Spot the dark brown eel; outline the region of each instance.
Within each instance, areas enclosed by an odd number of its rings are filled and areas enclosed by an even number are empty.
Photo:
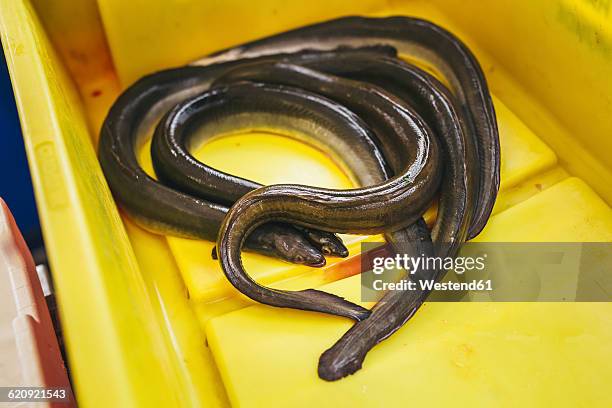
[[[300,189],[319,195],[321,202],[328,199],[330,206],[335,208],[339,200],[330,198],[341,196],[345,207],[349,212],[354,205],[361,205],[369,211],[364,218],[370,218],[371,214],[378,213],[378,229],[393,219],[397,220],[399,228],[413,223],[426,209],[438,188],[440,170],[437,145],[429,136],[430,132],[424,123],[400,100],[391,100],[392,96],[373,86],[360,88],[344,85],[343,91],[355,90],[354,94],[347,93],[344,102],[365,98],[357,110],[358,105],[352,101],[348,106],[367,121],[378,135],[377,129],[381,128],[389,136],[383,148],[396,149],[408,162],[397,176],[384,183],[362,189],[348,190],[332,190],[317,188],[295,187],[291,194]],[[244,128],[243,123],[248,126],[290,129],[309,113],[285,103],[279,95],[266,95],[269,85],[244,84],[216,87],[198,97],[180,104],[168,114],[157,130],[169,128],[169,132],[156,132],[153,151],[159,151],[160,147],[172,145],[179,149],[167,151],[166,157],[185,158],[170,162],[184,168],[189,165],[190,156],[186,147],[193,142],[188,138],[194,135],[197,123],[198,134],[213,135],[215,131],[237,128]],[[276,306],[318,311],[331,307],[330,313],[339,314],[336,306],[329,302],[329,295],[315,290],[299,291],[285,291],[266,288],[256,283],[247,274],[239,275],[227,275],[230,281],[238,290],[257,301]],[[329,135],[319,135],[316,131],[307,136],[310,140],[319,138],[318,145],[326,141],[337,149],[344,159],[359,159],[353,166],[367,170],[368,164],[363,160],[364,154],[354,156],[348,147],[353,144],[353,138],[342,135],[334,142]],[[205,170],[205,165],[201,164],[200,178],[211,177],[211,172]],[[336,78],[333,83],[338,87],[351,81]],[[283,201],[280,206],[289,212],[292,207]],[[355,224],[354,215],[350,220],[352,229]],[[220,93],[224,98],[213,98]],[[387,216],[386,211],[394,211]],[[240,253],[241,242],[237,248]],[[378,197],[378,203],[373,197]]]
[[[224,50],[197,61],[196,64],[207,65],[286,52],[290,53],[305,49],[322,50],[332,50],[340,46],[362,47],[367,46],[388,45],[394,47],[400,55],[406,55],[415,58],[438,71],[448,81],[461,109],[465,115],[466,125],[475,138],[478,152],[479,170],[479,191],[473,220],[470,225],[468,239],[472,238],[480,232],[488,220],[494,204],[499,187],[500,157],[499,140],[495,113],[485,78],[479,63],[469,49],[454,35],[441,27],[422,19],[402,16],[384,17],[380,18],[351,16],[331,20],[288,31]]]
[[[295,88],[266,84],[241,83],[230,86],[218,86],[173,108],[159,124],[153,138],[152,153],[158,174],[177,174],[177,170],[194,177],[177,180],[177,184],[191,184],[190,191],[198,190],[202,195],[213,194],[215,186],[220,185],[235,177],[218,171],[196,160],[189,151],[191,146],[205,141],[220,134],[245,133],[252,131],[280,131],[292,138],[304,141],[319,148],[333,157],[342,157],[349,173],[357,183],[371,184],[386,180],[386,173],[381,177],[377,174],[384,169],[385,164],[365,124],[349,110],[319,95]],[[361,320],[369,314],[367,310],[346,301],[334,295],[310,289],[291,293],[265,288],[250,280],[250,290],[241,290],[256,300],[263,301],[257,294],[265,291],[268,295],[283,301],[292,301],[291,305],[312,305],[311,310],[339,315]],[[236,178],[235,186],[253,190],[253,182]]]
[[[466,237],[471,217],[470,209],[475,199],[475,185],[470,180],[476,180],[475,149],[471,139],[466,138],[462,120],[453,97],[439,81],[419,69],[394,59],[366,58],[347,55],[338,56],[334,60],[316,61],[317,69],[384,85],[386,89],[408,101],[430,122],[441,139],[446,167],[438,215],[434,230],[440,256],[452,256]],[[319,375],[328,380],[340,378],[359,368],[365,355],[370,348],[399,328],[416,310],[427,295],[418,291],[406,293],[395,291],[388,293],[376,306],[368,319],[358,323],[330,350],[323,355],[319,369]],[[349,107],[366,119],[372,115],[367,113],[377,102],[362,91],[346,89],[356,83],[323,75],[303,68],[280,63],[247,64],[232,71],[221,80],[249,80],[295,85],[329,97]],[[429,255],[428,231],[422,222],[411,226],[400,233],[387,234],[388,241],[396,245],[396,250],[414,256]],[[391,130],[372,127],[393,170],[398,171],[404,163],[401,151],[396,148],[394,141],[397,137]],[[421,271],[414,279],[438,279],[434,271]]]
[[[499,144],[494,111],[483,74],[476,60],[466,47],[450,33],[426,21],[407,17],[373,18],[347,17],[290,31],[217,53],[198,62],[202,67],[189,67],[154,74],[148,83],[139,83],[111,122],[108,133],[133,135],[121,149],[133,152],[145,130],[151,127],[146,118],[155,117],[155,110],[162,110],[209,88],[213,80],[221,77],[219,84],[244,79],[300,87],[350,107],[372,128],[377,143],[395,177],[377,185],[354,190],[338,191],[288,185],[264,187],[243,197],[231,209],[221,228],[218,243],[221,263],[225,273],[239,290],[259,301],[277,306],[321,311],[361,319],[320,360],[319,375],[326,380],[338,379],[359,369],[368,350],[395,331],[411,317],[428,293],[394,291],[387,293],[373,309],[370,317],[350,303],[323,292],[311,290],[296,292],[274,291],[256,284],[246,274],[240,264],[240,249],[245,240],[251,248],[298,262],[321,264],[321,251],[338,254],[343,249],[331,232],[362,233],[387,232],[387,238],[398,250],[414,254],[435,252],[440,256],[454,256],[462,242],[478,234],[488,219],[496,197],[499,183]],[[214,217],[243,194],[259,186],[253,183],[243,190],[245,179],[217,180],[207,187],[203,177],[196,175],[189,188],[185,169],[159,169],[156,159],[156,172],[171,191],[197,201],[197,205],[187,205],[190,222],[199,217],[202,207],[213,215],[214,225],[177,224],[171,213],[162,222],[127,197],[127,208],[136,208],[132,215],[156,222],[148,225],[159,231],[197,237],[210,236],[220,220]],[[452,93],[431,76],[412,66],[384,56],[378,58],[339,52],[331,59],[318,59],[302,50],[334,50],[340,47],[366,47],[389,45],[424,61],[441,73],[451,85]],[[428,138],[428,123],[440,141],[444,168],[439,211],[433,231],[435,247],[428,241],[429,232],[420,218],[437,187],[435,139]],[[384,102],[358,106],[353,95],[339,92],[338,84],[365,92],[379,91],[390,101],[387,113],[401,107],[404,117],[384,121],[385,109],[375,112]],[[330,80],[336,88],[329,90],[300,81],[318,74],[309,68],[368,83],[352,81],[321,74],[318,81]],[[179,104],[165,119],[166,123],[177,123],[178,110],[194,108],[193,100]],[[439,279],[444,271],[421,271],[412,279]],[[385,126],[396,134],[403,129],[409,137],[381,139]],[[268,85],[231,84],[217,87],[206,94],[223,90],[230,93],[237,87]],[[141,174],[134,175],[135,154],[128,167],[127,178],[142,180]],[[367,165],[353,174],[363,177],[377,172]],[[149,196],[159,193],[161,183],[142,193]],[[103,146],[101,137],[100,158],[115,145]],[[164,204],[177,204],[176,194],[166,199]],[[125,157],[118,157],[110,166],[125,162]],[[211,123],[210,135],[220,128]],[[123,189],[126,178],[116,177]],[[300,135],[306,135],[304,129],[293,129]],[[127,111],[122,123],[116,118]],[[131,106],[138,96],[141,102]],[[189,165],[205,166],[198,162]]]
[[[204,67],[193,66],[165,70],[143,77],[123,92],[112,106],[102,126],[98,148],[98,154],[101,166],[114,197],[127,214],[145,228],[154,232],[196,239],[216,240],[219,228],[228,208],[233,201],[211,199],[206,195],[199,195],[197,191],[180,191],[168,183],[163,184],[146,174],[137,159],[136,153],[141,147],[161,116],[178,103],[207,90],[214,79],[230,69],[246,62],[236,61]],[[328,253],[337,256],[347,256],[347,250],[335,234],[294,228],[287,225],[272,223],[256,230],[249,237],[246,248],[292,262],[320,267],[325,261],[323,254]],[[253,60],[300,60],[306,52],[287,55],[280,55],[258,58]],[[384,55],[393,54],[392,49],[374,46],[373,51]],[[236,191],[230,181],[219,186],[218,191]]]
[[[482,229],[492,210],[499,184],[499,144],[494,112],[482,73],[476,61],[466,48],[445,31],[438,28],[433,30],[438,34],[437,43],[429,42],[422,37],[415,36],[419,46],[428,45],[430,53],[441,55],[451,60],[451,64],[434,64],[450,81],[467,118],[463,123],[469,134],[474,134],[480,166],[479,192],[471,197],[476,197],[480,204],[473,207],[474,213],[458,224],[468,228],[467,236],[439,245],[439,253],[455,254],[457,246],[468,237],[474,236]],[[425,292],[418,297],[395,293],[390,293],[375,309],[381,312],[376,314],[380,318],[360,322],[330,350],[322,356],[318,372],[322,378],[333,380],[353,372],[359,368],[367,350],[399,328],[414,312],[426,295]],[[241,55],[262,55],[257,51],[257,47],[251,44],[231,53],[231,58]],[[312,46],[304,37],[304,31],[311,32],[312,27],[292,31],[303,45]],[[463,60],[464,65],[453,66],[458,72],[449,76],[448,65],[453,65],[453,56],[457,60]],[[402,18],[396,18],[397,26],[410,26],[414,21]],[[330,38],[334,38],[332,31],[325,35],[319,32],[319,44]],[[455,56],[448,49],[440,52],[447,44],[450,36],[453,50],[458,51]],[[291,48],[290,41],[284,33],[279,41],[289,45],[285,52]],[[227,275],[227,269],[240,266],[229,261],[224,265]],[[386,38],[379,43],[391,44],[402,51],[402,45],[391,42],[386,42]],[[431,23],[418,22],[416,26],[420,28],[424,26],[431,28]],[[269,219],[282,218],[286,215],[279,212]],[[223,243],[223,233],[232,234],[224,228],[218,242]],[[270,46],[271,38],[260,41],[265,46]],[[368,30],[366,35],[376,37],[375,30]],[[356,18],[356,27],[365,19]],[[257,197],[250,197],[251,205],[257,201]],[[355,36],[358,30],[353,29],[350,36]],[[231,223],[231,211],[226,221]],[[361,340],[357,340],[365,333],[369,334]],[[402,302],[388,301],[402,298]],[[318,28],[325,27],[327,23],[322,23]],[[403,35],[408,31],[397,30]],[[245,226],[235,227],[238,231]],[[266,193],[262,192],[262,202]]]

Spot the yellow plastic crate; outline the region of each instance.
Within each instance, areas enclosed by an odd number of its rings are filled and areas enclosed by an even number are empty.
[[[0,0],[0,28],[15,92],[47,248],[52,265],[76,395],[82,406],[372,406],[441,405],[502,406],[612,406],[607,386],[612,376],[612,304],[428,303],[409,324],[370,353],[361,372],[338,382],[328,384],[316,377],[317,358],[351,323],[341,318],[255,305],[227,284],[217,264],[208,258],[213,244],[153,235],[134,225],[117,210],[94,154],[98,131],[108,107],[121,90],[142,75],[163,68],[183,64],[215,50],[300,25],[347,14],[383,15],[402,14],[428,18],[460,36],[480,60],[493,93],[502,139],[502,190],[493,216],[479,241],[612,241],[612,166],[610,162],[612,123],[612,20],[609,2],[592,0],[492,1],[361,1],[335,0],[300,2],[263,1],[61,0]],[[293,181],[335,187],[349,187],[349,181],[327,158],[311,148],[263,134],[258,139],[233,137],[203,147],[209,164],[267,183]],[[355,258],[318,270],[292,266],[250,254],[246,266],[260,281],[287,288],[322,286],[358,302],[359,280]],[[295,172],[286,170],[286,156],[295,162]],[[352,236],[351,252],[355,254],[360,238]],[[142,161],[150,168],[148,156],[143,152]]]

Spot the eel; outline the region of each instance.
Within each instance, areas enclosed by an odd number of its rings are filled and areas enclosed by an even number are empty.
[[[477,152],[473,139],[469,137],[468,130],[453,95],[436,79],[420,69],[396,60],[381,60],[360,62],[352,60],[345,65],[353,71],[345,74],[383,85],[394,94],[410,102],[430,125],[440,140],[445,165],[437,216],[432,232],[436,255],[442,258],[455,256],[461,244],[467,240],[469,228],[474,216],[473,210],[477,197],[478,189],[476,184],[478,171],[475,159]],[[319,377],[328,380],[337,380],[360,369],[369,350],[405,324],[414,314],[428,295],[428,291],[410,291],[390,291],[375,305],[368,320],[357,323],[321,356],[318,369]],[[445,271],[420,271],[411,278],[416,281],[426,279],[440,280]],[[401,245],[395,250],[401,253]],[[402,242],[413,242],[409,239]]]
[[[446,167],[440,209],[433,233],[437,254],[454,254],[461,243],[479,233],[489,218],[499,187],[499,143],[493,107],[481,69],[470,51],[456,37],[428,21],[407,17],[371,18],[346,17],[294,30],[219,52],[196,63],[219,73],[243,64],[245,58],[259,60],[277,57],[278,53],[299,53],[305,49],[332,50],[342,46],[377,46],[381,44],[395,47],[402,53],[423,61],[443,75],[450,84],[456,103],[452,104],[455,116],[467,138],[462,146],[455,145],[458,154],[479,164],[463,170],[470,175],[462,179]],[[428,233],[422,222],[411,223],[418,219],[417,212],[406,212],[407,218],[399,221],[392,216],[400,214],[393,201],[388,209],[390,216],[379,219],[368,205],[362,202],[358,191],[353,195],[296,186],[271,186],[247,195],[234,206],[238,215],[233,218],[245,217],[253,224],[242,230],[232,223],[232,209],[221,228],[218,245],[224,242],[222,238],[227,235],[230,249],[236,254],[235,242],[243,242],[252,229],[255,233],[249,236],[249,242],[268,220],[299,224],[311,228],[318,224],[323,231],[336,232],[371,232],[402,228],[426,246]],[[342,339],[322,356],[319,367],[319,375],[323,378],[333,380],[349,374],[359,368],[368,350],[402,325],[418,308],[427,294],[390,292],[375,306],[369,319],[356,323]],[[468,208],[454,217],[449,205],[454,203],[445,192],[450,185],[467,194],[455,202],[466,201]],[[373,216],[365,225],[357,226],[347,214],[356,208],[346,206],[351,200],[361,203],[362,213]],[[391,90],[406,100],[419,101],[417,88],[396,86]],[[381,79],[380,75],[356,72],[354,78],[369,77],[370,82],[387,88],[389,81]],[[440,137],[439,128],[445,128],[438,123],[435,108],[429,112],[431,121],[427,121]],[[298,207],[308,211],[317,208],[332,218],[326,218],[317,213],[312,221],[307,220],[307,214]],[[372,195],[370,199],[385,196],[376,186],[362,189]],[[453,146],[442,146],[444,158],[451,160]],[[438,279],[444,271],[431,271],[425,278]],[[340,205],[329,204],[331,195],[340,199]],[[227,252],[221,255],[222,266],[228,266]],[[396,176],[383,185],[391,186],[400,177]],[[209,80],[205,86],[199,80],[200,91],[211,85]],[[340,228],[331,227],[332,220],[339,222]],[[417,187],[413,194],[420,194],[424,187]],[[289,209],[279,204],[283,199]],[[291,197],[294,192],[301,197]],[[320,245],[322,234],[316,242]],[[254,208],[246,208],[248,202]],[[194,90],[184,89],[187,94]]]
[[[401,56],[406,56],[421,62],[437,71],[447,80],[460,108],[463,112],[470,134],[474,137],[478,152],[477,157],[479,164],[479,190],[474,218],[469,227],[468,239],[476,237],[488,220],[495,202],[499,188],[500,160],[499,138],[494,108],[485,78],[479,63],[466,45],[454,35],[443,28],[427,20],[407,16],[373,17],[347,16],[287,31],[217,52],[194,62],[195,65],[213,65],[223,62],[283,53],[297,52],[304,49],[317,50],[332,50],[342,46],[359,47],[385,45],[394,47]]]
[[[274,306],[318,311],[321,306],[316,300],[297,292],[276,290],[263,287],[251,279],[244,269],[241,260],[241,248],[246,238],[252,230],[269,220],[284,221],[292,218],[292,223],[322,230],[355,233],[377,233],[405,228],[417,221],[430,204],[439,186],[441,171],[437,141],[431,137],[431,130],[417,114],[401,100],[373,85],[361,86],[359,82],[328,76],[309,70],[309,78],[302,74],[308,69],[293,65],[294,82],[323,94],[326,90],[339,101],[364,119],[378,138],[387,137],[386,142],[381,144],[381,149],[393,150],[406,161],[399,172],[387,181],[376,185],[347,190],[335,190],[296,185],[278,185],[262,187],[245,195],[231,207],[221,228],[217,245],[221,266],[229,281],[242,293],[258,302]],[[193,101],[185,101],[179,109],[190,113],[192,120],[201,123],[206,121],[195,113],[198,108]],[[246,95],[247,102],[251,109],[257,110],[258,105],[266,103],[264,99]],[[269,70],[271,77],[276,75],[275,71]]]
[[[145,76],[126,89],[114,103],[106,117],[101,130],[98,146],[98,157],[106,179],[113,195],[125,212],[142,227],[153,232],[189,238],[215,241],[222,221],[228,209],[226,205],[177,190],[154,179],[143,170],[137,159],[136,152],[146,142],[146,137],[165,113],[179,102],[194,96],[208,89],[215,78],[227,70],[246,61],[235,61],[204,67],[191,66],[169,69]],[[347,256],[347,250],[339,239],[333,234],[300,229],[280,224],[272,224],[260,227],[249,238],[246,248],[291,262],[319,266],[325,263],[324,252],[337,256]],[[292,60],[302,58],[309,51],[292,54],[282,54],[269,57],[254,58],[254,60]],[[370,47],[367,51],[384,55],[395,54],[390,47]],[[341,52],[352,52],[348,48]],[[331,53],[324,53],[329,58]]]
[[[420,59],[446,77],[466,118],[464,125],[468,135],[474,135],[473,143],[477,150],[475,157],[479,164],[478,190],[472,195],[477,201],[470,221],[463,220],[462,225],[467,225],[467,235],[442,245],[438,245],[439,253],[453,255],[463,241],[474,237],[481,231],[489,217],[495,201],[499,187],[500,156],[499,151],[499,139],[493,106],[484,76],[478,63],[467,47],[445,30],[427,21],[406,17],[374,18],[346,17],[294,30],[219,52],[197,63],[206,64],[248,56],[263,55],[280,50],[288,52],[297,50],[305,46],[313,48],[325,49],[341,44],[370,44],[379,43],[394,45],[400,52]],[[333,369],[334,360],[331,352],[321,359],[319,374],[325,376],[326,371],[331,380],[352,372],[347,367],[353,365],[353,371],[359,367],[365,356],[365,352],[353,359],[345,359],[345,368]],[[387,326],[391,329],[384,329],[385,323],[379,324],[378,334],[371,337],[370,345],[362,345],[359,349],[366,352],[374,344],[393,332],[393,327],[400,327],[405,320]],[[364,327],[374,323],[368,318],[368,322],[358,323],[357,327]],[[411,306],[417,307],[421,300]],[[437,235],[442,235],[438,226]],[[414,312],[404,313],[407,317]],[[332,368],[325,371],[325,365]],[[339,355],[335,360],[343,360]],[[422,293],[421,299],[427,295]],[[341,349],[339,344],[335,349]]]
[[[415,67],[394,59],[364,58],[339,55],[332,61],[318,62],[314,65],[321,70],[377,83],[406,100],[428,119],[441,139],[446,167],[439,210],[434,229],[434,234],[440,256],[453,256],[461,243],[465,241],[471,217],[471,209],[476,198],[475,186],[472,180],[477,180],[477,168],[474,164],[476,152],[471,139],[467,138],[463,119],[454,98],[442,84],[430,75]],[[330,380],[338,379],[360,368],[366,353],[374,346],[402,326],[416,311],[427,294],[416,291],[402,292],[394,291],[386,294],[374,308],[369,318],[356,324],[339,342],[322,356],[319,368],[319,377]],[[352,107],[356,101],[362,101],[361,109],[354,109],[358,113],[366,112],[373,102],[344,88],[329,85],[334,81],[338,82],[342,80],[281,63],[253,63],[234,69],[220,79],[255,80],[270,83],[279,83],[300,86],[331,98]],[[401,252],[420,255],[427,252],[427,238],[430,234],[422,222],[407,228],[398,240],[397,234],[387,234],[387,240],[397,246],[403,247]],[[385,136],[391,132],[374,132],[383,136],[383,152],[395,170],[402,164],[402,157]],[[417,279],[439,279],[440,270],[426,277],[426,271],[419,271]],[[415,252],[414,245],[420,245],[421,249]]]
[[[176,106],[158,124],[152,142],[152,156],[156,171],[160,177],[173,179],[173,184],[203,196],[212,196],[218,192],[224,199],[230,201],[260,187],[257,183],[224,173],[208,166],[194,158],[189,151],[195,146],[220,135],[261,131],[279,133],[314,146],[333,157],[342,157],[345,169],[355,183],[368,185],[379,183],[387,179],[385,161],[374,142],[370,130],[360,118],[348,109],[322,96],[300,89],[285,86],[245,82],[236,84],[216,86],[196,97]],[[265,288],[249,279],[249,290],[239,289],[256,300],[260,300],[259,293],[267,292],[268,296],[282,298],[288,308],[298,305],[311,305],[310,310],[362,320],[369,314],[368,310],[347,301],[335,295],[311,289],[292,292]]]

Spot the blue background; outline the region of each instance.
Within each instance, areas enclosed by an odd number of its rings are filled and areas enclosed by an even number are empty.
[[[0,67],[0,195],[5,201],[11,210],[30,248],[38,247],[42,243],[39,223],[28,166],[21,134],[20,125],[5,59],[3,52]]]

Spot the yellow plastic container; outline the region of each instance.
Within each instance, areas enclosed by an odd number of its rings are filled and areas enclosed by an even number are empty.
[[[494,215],[479,241],[612,241],[612,146],[610,112],[612,105],[612,6],[607,1],[563,0],[496,2],[444,0],[432,1],[242,1],[82,0],[0,0],[0,29],[14,87],[48,252],[53,270],[76,395],[82,406],[406,406],[467,406],[612,406],[612,394],[606,391],[612,376],[612,304],[429,303],[409,324],[370,353],[361,372],[335,383],[326,383],[316,377],[317,358],[350,324],[340,318],[255,305],[227,285],[216,263],[209,259],[211,244],[153,235],[134,225],[117,210],[94,154],[98,131],[107,109],[120,91],[143,74],[188,62],[214,50],[300,25],[347,14],[384,15],[400,14],[426,17],[456,33],[470,46],[481,62],[493,93],[502,139],[502,189]],[[257,141],[235,137],[204,146],[209,163],[266,183],[289,181],[348,188],[350,182],[327,158],[310,148],[263,134]],[[287,265],[258,256],[248,256],[248,268],[260,281],[286,288],[322,286],[358,302],[360,285],[355,258],[316,271]],[[291,155],[295,171],[276,172]],[[360,237],[353,237],[350,251],[355,254]]]

